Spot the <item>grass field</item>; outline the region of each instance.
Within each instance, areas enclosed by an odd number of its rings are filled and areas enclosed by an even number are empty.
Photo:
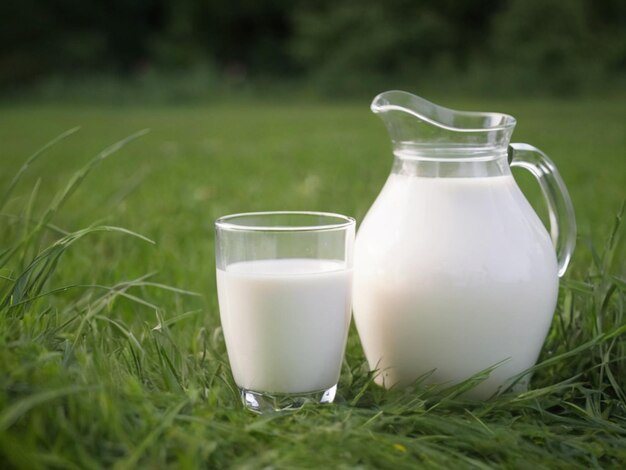
[[[321,408],[308,406],[295,414],[258,417],[243,410],[230,373],[218,317],[213,256],[213,220],[220,215],[241,211],[295,209],[341,212],[362,219],[388,174],[391,163],[390,147],[383,124],[369,112],[367,104],[246,103],[193,107],[13,106],[0,108],[0,199],[27,157],[56,136],[78,125],[82,128],[51,147],[27,167],[0,213],[0,461],[17,468],[245,467],[249,468],[372,467],[492,467],[530,468],[618,467],[626,461],[626,268],[623,225],[615,224],[626,194],[626,106],[624,101],[510,101],[479,103],[440,100],[450,107],[508,112],[519,119],[514,139],[541,147],[555,160],[571,192],[579,224],[578,249],[561,289],[557,313],[529,391],[519,397],[508,393],[487,403],[468,402],[458,395],[466,385],[448,390],[422,388],[384,392],[371,383],[355,330],[351,331],[336,404]],[[73,184],[71,179],[107,146],[147,127],[151,130],[100,161]],[[515,173],[532,203],[544,214],[538,189],[530,176]],[[112,227],[121,227],[146,237],[149,241]]]

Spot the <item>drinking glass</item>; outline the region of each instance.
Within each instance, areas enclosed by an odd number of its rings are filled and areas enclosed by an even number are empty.
[[[220,316],[233,377],[240,390],[243,403],[250,410],[259,413],[300,408],[305,402],[330,403],[334,400],[346,343],[351,314],[352,280],[352,259],[355,225],[354,218],[332,213],[283,211],[247,213],[224,216],[216,220],[216,273]]]

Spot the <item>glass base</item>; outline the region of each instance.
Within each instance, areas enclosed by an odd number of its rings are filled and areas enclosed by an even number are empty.
[[[337,391],[337,383],[335,385],[326,390],[306,393],[284,394],[273,394],[262,392],[258,392],[241,388],[240,391],[244,406],[251,411],[259,414],[280,412],[287,411],[293,411],[299,409],[307,403],[312,403],[325,404],[333,402]]]

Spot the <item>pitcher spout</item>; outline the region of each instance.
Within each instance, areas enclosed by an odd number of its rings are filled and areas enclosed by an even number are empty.
[[[403,91],[394,90],[384,92],[375,97],[371,105],[371,110],[382,118],[387,128],[394,147],[394,153],[410,154],[415,157],[432,157],[436,154],[438,158],[448,155],[454,158],[471,158],[490,156],[497,157],[505,154],[516,121],[512,116],[500,113],[459,111],[437,105],[420,97]]]

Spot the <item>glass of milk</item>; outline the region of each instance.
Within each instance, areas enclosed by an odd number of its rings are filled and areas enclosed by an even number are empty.
[[[328,404],[334,400],[346,343],[351,314],[353,245],[355,232],[355,219],[338,214],[315,212],[283,212],[246,213],[225,216],[216,220],[216,271],[220,316],[233,377],[241,392],[242,400],[247,408],[258,413],[295,409],[310,401]]]

